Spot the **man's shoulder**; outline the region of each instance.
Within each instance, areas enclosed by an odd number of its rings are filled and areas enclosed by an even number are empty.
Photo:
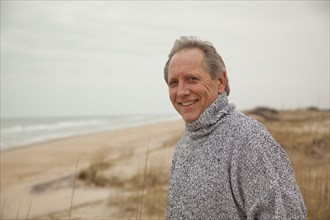
[[[240,148],[244,148],[249,150],[253,150],[249,148],[251,148],[263,151],[269,147],[278,149],[279,145],[268,130],[262,123],[251,117],[241,112],[237,111],[230,116],[229,122],[230,120],[231,132],[232,138],[240,144],[236,145]]]
[[[262,131],[266,131],[267,130],[264,125],[255,119],[247,115],[242,112],[238,111],[233,111],[231,114],[230,113],[226,119],[226,122],[228,125],[241,131],[250,132]]]
[[[265,141],[269,142],[269,141],[273,142],[274,141],[272,136],[265,126],[260,122],[253,118],[239,111],[235,111],[230,114],[226,118],[222,125],[219,126],[220,132],[224,132],[228,138],[233,139],[239,142],[244,145],[250,142],[256,142]]]

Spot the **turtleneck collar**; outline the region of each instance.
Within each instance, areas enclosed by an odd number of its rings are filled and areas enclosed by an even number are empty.
[[[200,116],[197,120],[191,123],[186,123],[186,128],[188,132],[192,135],[192,138],[196,138],[207,135],[208,134],[212,132],[216,126],[215,125],[218,121],[226,115],[228,114],[235,109],[235,106],[231,104],[228,104],[228,99],[226,94],[225,92],[221,94],[217,97],[217,98]]]

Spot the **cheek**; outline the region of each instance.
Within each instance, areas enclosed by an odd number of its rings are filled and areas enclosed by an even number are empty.
[[[211,85],[204,89],[203,95],[204,97],[204,103],[205,105],[209,105],[216,99],[219,94],[218,92],[218,88],[216,84],[212,84],[214,85]]]
[[[170,88],[169,91],[169,97],[172,103],[173,102],[174,102],[176,95],[176,91],[175,90]]]

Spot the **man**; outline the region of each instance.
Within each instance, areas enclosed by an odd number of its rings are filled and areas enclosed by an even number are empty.
[[[168,85],[170,99],[174,107],[186,123],[186,129],[174,152],[171,170],[167,214],[167,219],[306,219],[306,208],[302,196],[296,183],[293,171],[289,160],[284,151],[261,124],[254,120],[235,110],[234,106],[228,103],[227,97],[230,92],[225,65],[221,57],[211,43],[200,40],[195,37],[182,37],[175,42],[164,69],[164,76]]]

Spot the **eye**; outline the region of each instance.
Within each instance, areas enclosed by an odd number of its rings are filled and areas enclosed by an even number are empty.
[[[192,81],[198,81],[199,79],[197,77],[191,76],[188,78],[188,81],[194,82]]]
[[[169,82],[169,86],[172,87],[176,86],[178,83],[178,81],[176,80],[172,80]]]

